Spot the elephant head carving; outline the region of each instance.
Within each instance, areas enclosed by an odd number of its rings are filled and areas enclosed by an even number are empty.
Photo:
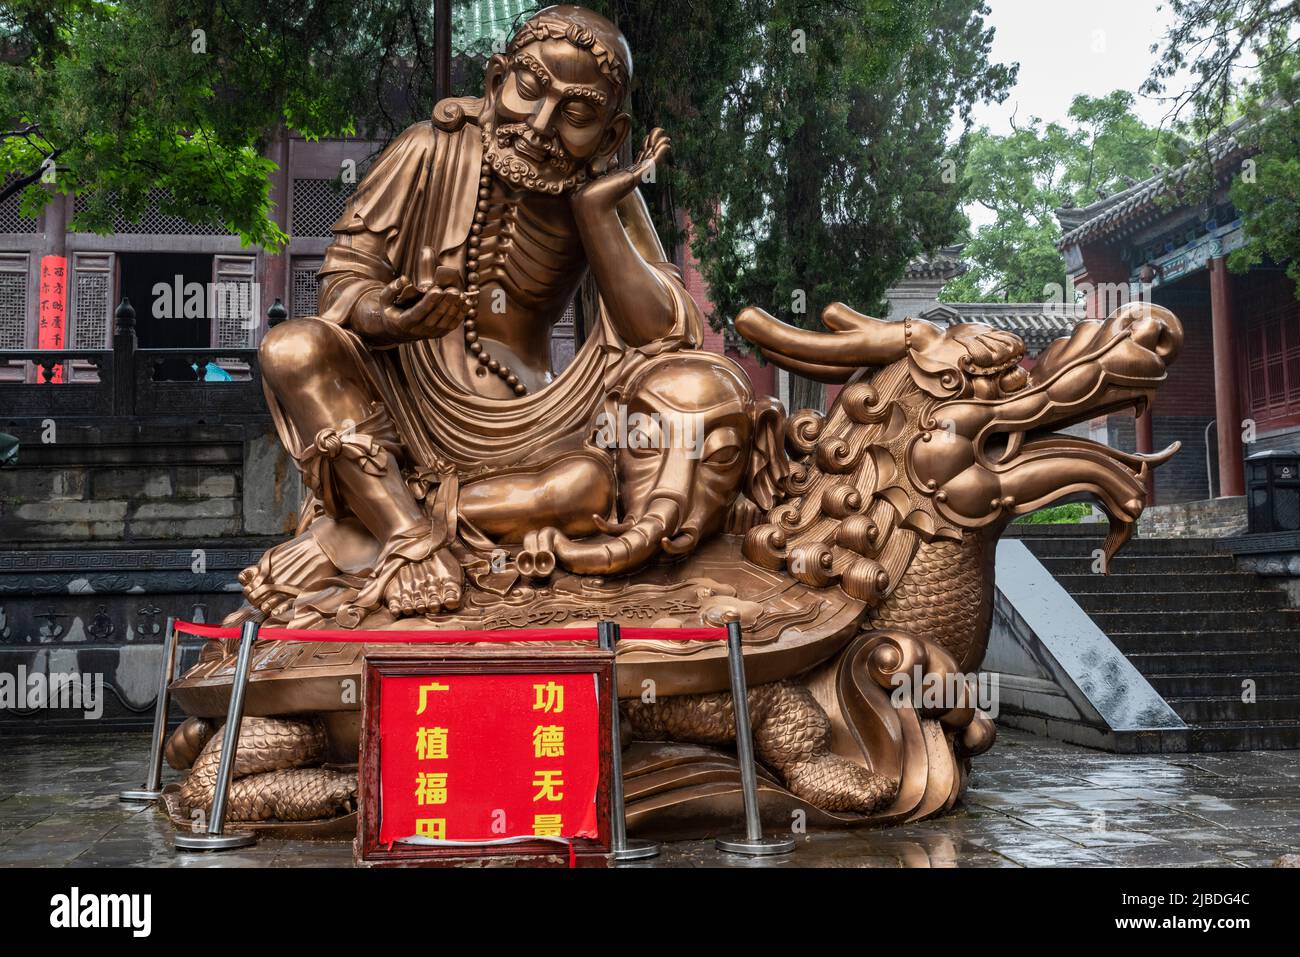
[[[608,401],[593,429],[592,444],[615,451],[618,480],[618,519],[596,518],[604,535],[573,541],[551,527],[529,535],[515,561],[524,574],[546,576],[558,566],[580,574],[613,574],[629,571],[661,555],[676,557],[691,553],[700,542],[722,530],[739,504],[749,504],[754,515],[771,507],[779,496],[788,467],[783,445],[784,411],[776,400],[755,397],[744,371],[721,355],[697,352],[667,354],[650,360]]]

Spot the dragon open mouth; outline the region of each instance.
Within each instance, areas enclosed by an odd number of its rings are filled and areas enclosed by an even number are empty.
[[[1170,459],[1181,447],[1180,441],[1154,453],[1127,452],[1088,438],[1063,434],[1063,430],[1093,418],[1131,411],[1136,419],[1145,412],[1149,399],[1145,394],[1111,401],[1045,426],[1022,431],[993,433],[982,450],[991,470],[1003,474],[1009,482],[1040,493],[1027,498],[1017,496],[1011,512],[1020,516],[1052,504],[1081,500],[1095,502],[1108,517],[1110,529],[1103,547],[1107,563],[1132,535],[1147,501],[1151,470]],[[1015,472],[1032,477],[1042,474],[1044,465],[1060,476],[1069,476],[1065,482],[1048,482],[1046,487],[1034,488],[1033,482],[1017,482]]]

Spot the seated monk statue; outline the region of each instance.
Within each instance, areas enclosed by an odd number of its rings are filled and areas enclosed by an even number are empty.
[[[651,131],[634,165],[619,169],[614,160],[631,127],[621,108],[633,70],[627,42],[612,22],[580,7],[556,6],[537,13],[487,65],[483,98],[453,98],[437,103],[432,122],[417,123],[398,136],[364,177],[337,223],[320,274],[319,316],[284,322],[268,332],[260,348],[261,371],[276,427],[310,491],[296,538],[271,550],[240,577],[250,602],[269,617],[301,628],[329,620],[353,628],[369,615],[430,616],[460,607],[467,573],[488,588],[503,569],[487,556],[530,538],[563,543],[626,528],[628,516],[619,513],[615,455],[591,440],[593,420],[643,365],[669,352],[683,355],[672,388],[714,394],[721,365],[699,352],[702,318],[654,233],[637,185],[668,154],[670,142],[662,130]],[[551,368],[550,334],[589,269],[601,304],[587,341],[562,375]]]

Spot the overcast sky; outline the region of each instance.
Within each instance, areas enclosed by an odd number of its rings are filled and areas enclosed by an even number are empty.
[[[1173,17],[1159,0],[987,0],[990,7],[989,24],[995,28],[991,62],[1020,63],[1017,83],[1003,103],[977,105],[972,114],[976,126],[985,125],[996,134],[1010,134],[1012,116],[1021,125],[1031,116],[1065,124],[1071,99],[1080,93],[1098,97],[1120,88],[1135,93],[1135,111],[1148,125],[1159,125],[1169,111],[1169,105],[1137,93],[1148,75],[1153,58],[1148,47],[1162,38]],[[994,221],[993,212],[973,203],[964,209],[974,228]]]
[[[991,10],[988,23],[996,29],[990,58],[995,62],[1021,64],[1017,84],[1004,103],[977,107],[974,120],[997,133],[1010,133],[1010,119],[1014,113],[1019,123],[1031,115],[1064,122],[1071,99],[1078,93],[1099,96],[1120,88],[1136,93],[1147,76],[1153,59],[1148,47],[1161,38],[1173,18],[1158,0],[987,0]],[[1135,107],[1139,116],[1152,125],[1160,123],[1168,108],[1158,101],[1139,96]]]

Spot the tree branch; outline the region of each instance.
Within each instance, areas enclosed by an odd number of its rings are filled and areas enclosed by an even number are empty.
[[[46,157],[34,172],[24,175],[0,188],[0,203],[4,202],[17,193],[39,180],[47,164],[51,162],[61,153],[63,149],[56,149]]]

